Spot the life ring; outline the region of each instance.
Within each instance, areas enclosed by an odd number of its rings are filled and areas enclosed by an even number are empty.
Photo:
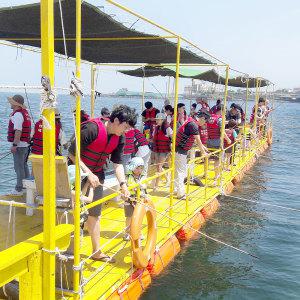
[[[147,268],[148,263],[155,251],[157,232],[155,207],[152,201],[148,200],[144,203],[137,203],[134,209],[131,221],[130,230],[131,241],[132,251],[132,258],[134,266],[138,268]],[[140,239],[143,219],[146,214],[148,228],[147,237],[146,243],[143,249],[140,244]]]

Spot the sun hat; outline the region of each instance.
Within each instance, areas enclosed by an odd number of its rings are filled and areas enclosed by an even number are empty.
[[[12,97],[7,97],[8,101],[10,104],[19,106],[24,109],[28,108],[24,105],[24,100],[23,96],[19,95],[15,95]]]
[[[138,167],[140,166],[144,166],[144,160],[140,157],[136,157],[132,158],[132,159],[127,166],[127,170],[132,172],[134,170]]]

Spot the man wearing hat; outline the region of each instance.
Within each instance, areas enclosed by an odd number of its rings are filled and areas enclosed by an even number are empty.
[[[63,146],[67,145],[67,142],[64,131],[62,130],[61,117],[60,113],[57,108],[56,110],[55,108],[55,127],[56,149],[56,155],[62,155],[62,151],[61,146]],[[33,154],[42,155],[43,153],[43,123],[42,119],[38,119],[40,120],[35,124],[34,133],[32,139],[32,146],[31,151]]]
[[[29,171],[27,163],[28,149],[30,141],[31,127],[31,120],[25,105],[24,104],[24,98],[20,95],[15,95],[12,97],[8,97],[8,101],[11,105],[11,109],[14,111],[10,115],[8,129],[7,141],[12,143],[11,147],[11,151],[13,155],[14,163],[14,167],[17,177],[17,183],[15,189],[12,193],[14,195],[23,195],[23,179],[28,178],[29,176]]]

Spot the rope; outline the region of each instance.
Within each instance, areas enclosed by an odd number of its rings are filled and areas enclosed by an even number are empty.
[[[240,197],[233,196],[229,195],[226,196],[228,197],[244,201],[246,201],[250,202],[264,205],[271,206],[284,209],[294,211],[300,212],[300,209],[288,207],[279,205],[271,204],[264,202],[252,200]]]
[[[188,226],[189,228],[190,229],[207,238],[211,240],[221,244],[237,251],[258,259],[258,257],[244,250],[243,250],[231,245],[224,242],[208,235],[200,231],[195,229],[189,225],[176,220],[175,219],[170,217],[171,216],[167,216],[167,218],[182,226]],[[140,203],[149,209],[154,211],[161,215],[165,216],[165,213],[162,213],[157,210],[152,208],[142,201],[137,201],[137,199],[132,197],[127,197],[133,201],[136,201]],[[119,194],[124,196],[124,194],[112,188],[110,188],[110,189]]]
[[[0,156],[0,160],[4,159],[6,157],[11,154],[11,151],[8,152],[4,155],[1,157]]]
[[[30,104],[28,96],[26,86],[24,82],[24,90],[28,106],[31,116],[31,118],[35,126],[35,123],[33,115]]]

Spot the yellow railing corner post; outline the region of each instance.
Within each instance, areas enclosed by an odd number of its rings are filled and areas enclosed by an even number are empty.
[[[55,115],[54,108],[50,108],[44,109],[42,113],[44,118],[47,120],[50,125],[49,127],[43,126],[43,196],[44,200],[43,219],[43,230],[44,234],[43,239],[43,246],[45,250],[43,253],[43,272],[42,281],[43,299],[55,299],[55,231],[56,221],[55,217],[56,211],[56,175],[55,154],[56,150],[55,143]],[[50,85],[52,88],[54,84],[54,0],[41,0],[40,11],[41,25],[41,60],[42,76],[49,77]]]

